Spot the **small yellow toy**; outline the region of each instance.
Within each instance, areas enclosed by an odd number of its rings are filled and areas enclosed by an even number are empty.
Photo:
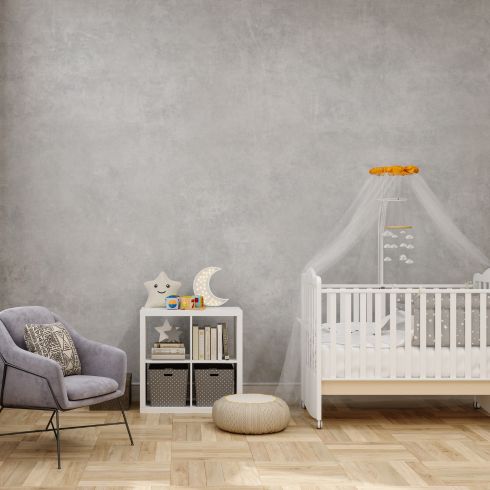
[[[194,295],[195,296],[181,296],[180,299],[180,309],[188,310],[193,309],[202,309],[206,306],[204,306],[203,297]]]

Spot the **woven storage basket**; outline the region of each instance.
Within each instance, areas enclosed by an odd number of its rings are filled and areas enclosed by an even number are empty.
[[[131,391],[132,373],[127,373],[126,378],[125,392],[124,395],[118,398],[90,406],[90,410],[97,411],[120,411],[119,399],[121,402],[122,406],[124,410],[130,410],[132,400]]]
[[[160,406],[177,407],[186,406],[188,389],[189,371],[188,366],[178,366],[158,365],[156,364],[148,366],[148,374],[147,378],[148,382],[148,392],[149,404],[152,406]]]
[[[233,365],[224,365],[222,366],[196,366],[194,371],[195,383],[196,406],[201,407],[212,407],[215,401],[226,395],[235,393],[235,370]]]

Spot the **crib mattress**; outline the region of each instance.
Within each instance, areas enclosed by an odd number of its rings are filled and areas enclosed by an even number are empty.
[[[396,349],[396,369],[397,377],[403,379],[405,375],[406,363],[410,359],[412,378],[420,377],[421,361],[421,351],[419,347],[411,347],[409,354],[403,346]],[[322,342],[322,379],[333,378],[331,355],[332,344],[328,342]],[[336,355],[335,378],[345,378],[345,345],[335,343]],[[382,345],[380,350],[381,354],[381,378],[390,379],[391,369],[391,359],[389,345]],[[360,379],[360,349],[357,345],[349,348],[351,353],[351,375],[348,379]],[[434,378],[436,365],[435,348],[426,346],[425,354],[426,378]],[[452,358],[449,347],[442,347],[441,352],[441,377],[450,378]],[[375,379],[375,348],[371,346],[366,346],[366,377]],[[473,378],[480,378],[480,347],[471,347],[471,373]],[[465,378],[465,348],[456,347],[456,377]],[[486,357],[487,374],[490,374],[490,348],[487,348]]]

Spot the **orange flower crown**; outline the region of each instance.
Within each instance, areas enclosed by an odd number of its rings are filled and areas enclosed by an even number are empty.
[[[402,176],[415,174],[419,173],[420,169],[416,166],[411,165],[407,166],[396,165],[396,166],[373,167],[369,171],[370,174],[375,175],[383,175]]]

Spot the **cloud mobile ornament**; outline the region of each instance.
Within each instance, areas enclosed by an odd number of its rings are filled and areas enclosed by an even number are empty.
[[[197,295],[203,296],[205,306],[221,306],[228,301],[228,299],[220,298],[214,295],[210,287],[210,280],[213,275],[217,272],[221,270],[221,268],[215,267],[207,267],[198,272],[195,277],[193,282],[193,286],[194,294]]]

